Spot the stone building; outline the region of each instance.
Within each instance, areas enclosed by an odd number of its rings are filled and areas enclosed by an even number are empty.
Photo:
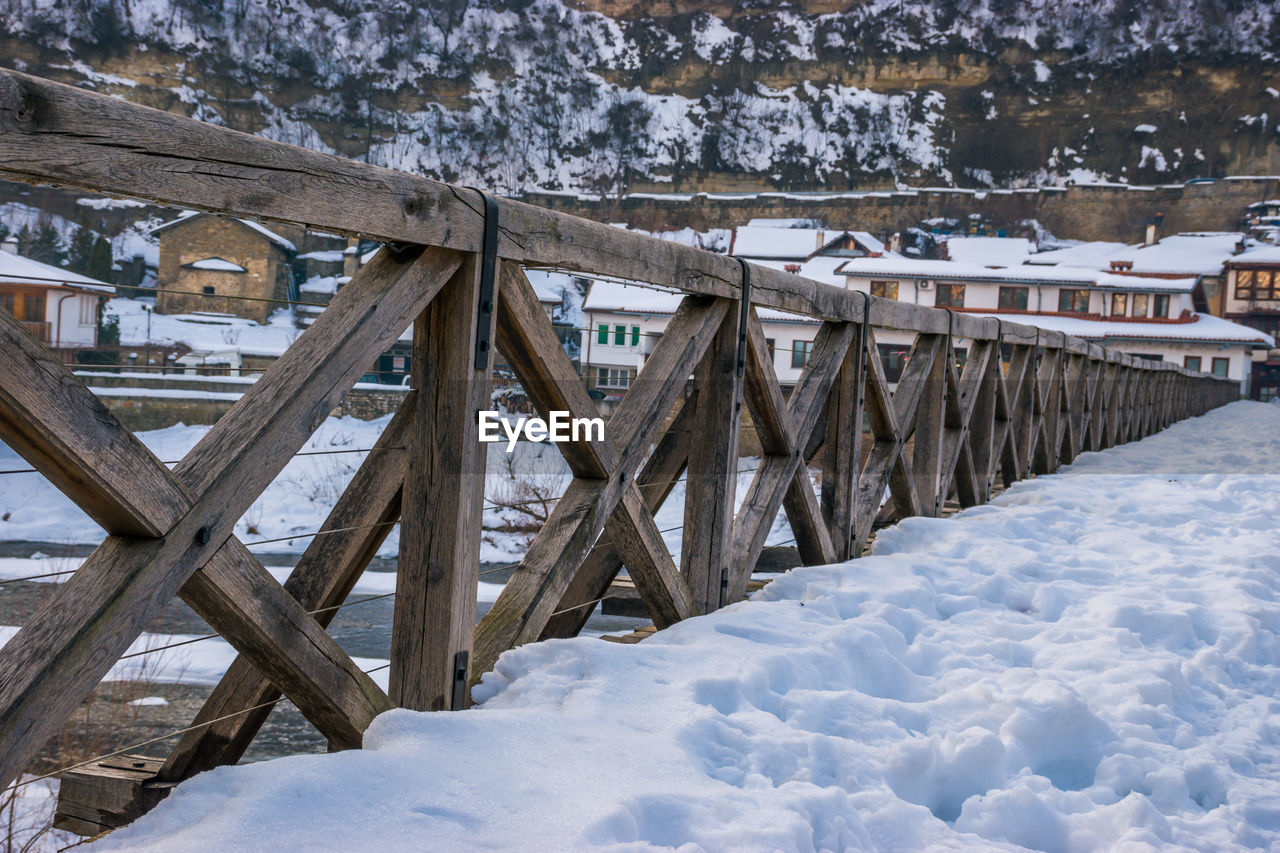
[[[164,314],[207,312],[230,314],[265,323],[273,311],[296,296],[292,263],[296,250],[294,243],[272,230],[252,221],[186,211],[177,219],[152,230],[159,238],[159,264],[157,274],[157,312]]]

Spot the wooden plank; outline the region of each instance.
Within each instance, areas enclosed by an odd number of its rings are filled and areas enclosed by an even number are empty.
[[[730,566],[730,541],[733,524],[737,480],[738,450],[743,398],[742,376],[737,373],[737,358],[740,306],[726,314],[717,333],[695,374],[694,386],[697,390],[697,420],[700,425],[700,439],[690,445],[686,479],[681,568],[701,613],[712,612],[727,603]]]
[[[700,602],[687,580],[678,570],[656,525],[637,488],[633,485],[625,491],[619,507],[606,526],[605,535],[625,565],[655,625],[660,629],[700,614]]]
[[[911,477],[918,500],[918,514],[935,517],[940,515],[946,495],[940,488],[943,447],[943,424],[949,396],[949,375],[954,359],[950,336],[942,339],[938,354],[931,361],[925,373],[911,432],[915,435],[912,445]],[[901,381],[898,393],[904,389]]]
[[[846,349],[841,368],[832,385],[827,402],[828,409],[822,465],[821,511],[833,548],[832,559],[838,561],[851,559],[859,555],[854,550],[856,537],[854,526],[857,480],[862,460],[862,413],[865,384],[863,375],[866,343],[860,326],[857,333],[856,343]]]
[[[417,392],[413,434],[408,441],[406,483],[413,484],[403,495],[389,678],[389,697],[396,706],[422,711],[461,710],[467,703],[468,671],[475,625],[479,554],[486,465],[485,445],[479,442],[478,411],[489,408],[489,349],[484,368],[475,368],[481,272],[480,257],[470,255],[414,324],[412,383]]]
[[[503,650],[538,639],[575,573],[597,540],[654,441],[665,417],[684,388],[683,379],[694,371],[731,306],[727,300],[707,300],[687,296],[640,375],[610,421],[619,456],[608,480],[592,481],[576,478],[569,486],[522,561],[477,629],[472,674],[473,682],[492,667]]]
[[[321,627],[328,626],[398,519],[406,454],[405,447],[416,407],[413,390],[406,397],[320,528],[342,532],[314,537],[285,582],[284,589],[309,611]],[[272,709],[257,707],[279,699],[282,693],[243,656],[238,656],[218,683],[193,722],[194,729],[184,734],[171,752],[159,774],[159,779],[176,782],[213,767],[238,762]]]
[[[60,585],[19,632],[0,651],[0,739],[7,747],[0,759],[0,779],[10,780],[75,708],[197,568],[208,562],[232,534],[234,523],[293,456],[376,354],[381,353],[431,298],[458,263],[454,254],[430,249],[395,257],[381,253],[338,294],[331,306],[176,466],[174,474],[196,499],[161,539],[110,536],[66,583]],[[79,431],[86,437],[103,435],[109,445],[120,428],[100,425],[93,412],[82,407]],[[10,369],[0,382],[16,388],[19,372]]]
[[[87,836],[96,835],[131,823],[159,803],[169,792],[169,788],[150,785],[155,776],[161,760],[152,757],[127,754],[105,759],[66,773],[60,779],[58,802],[53,824],[54,828]]]

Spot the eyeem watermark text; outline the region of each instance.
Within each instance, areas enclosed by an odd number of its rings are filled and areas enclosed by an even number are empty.
[[[604,422],[602,418],[574,418],[568,411],[552,411],[548,420],[537,417],[520,417],[513,419],[495,411],[479,411],[479,441],[486,443],[501,442],[505,433],[508,453],[512,452],[520,438],[534,442],[604,441]]]

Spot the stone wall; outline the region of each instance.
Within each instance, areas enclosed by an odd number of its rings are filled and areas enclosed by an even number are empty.
[[[243,297],[284,300],[288,298],[287,286],[289,269],[282,249],[265,236],[233,219],[209,215],[200,215],[160,231],[160,254],[157,275],[157,312],[167,314],[200,311],[227,313],[264,323],[280,304],[234,298]],[[244,273],[224,272],[186,268],[185,264],[216,256],[246,269]],[[215,294],[232,298],[212,298],[204,293],[205,287],[212,287]]]
[[[211,425],[230,409],[253,380],[229,378],[136,377],[97,373],[82,378],[126,427],[135,431],[162,429],[180,423],[190,425]],[[395,412],[409,390],[398,386],[374,387],[363,385],[349,390],[332,414],[338,417],[350,416],[363,420],[372,420]],[[165,396],[146,395],[145,391],[165,389]],[[190,396],[172,395],[182,391],[191,391]]]
[[[1238,230],[1248,204],[1280,194],[1280,177],[1242,177],[1211,182],[1149,187],[1113,185],[1090,185],[1020,190],[977,191],[939,188],[901,191],[836,193],[672,194],[632,194],[615,203],[577,195],[527,194],[525,201],[598,221],[621,222],[651,230],[728,228],[743,225],[753,218],[817,218],[830,228],[848,228],[876,233],[897,231],[934,217],[960,218],[976,212],[999,227],[1016,228],[1021,220],[1036,219],[1058,237],[1086,240],[1138,241],[1143,238],[1146,225],[1163,214],[1162,232]]]

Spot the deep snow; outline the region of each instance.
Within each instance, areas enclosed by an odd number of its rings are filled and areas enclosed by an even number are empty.
[[[98,842],[96,849],[162,850],[417,849],[805,850],[855,848],[910,851],[926,849],[1276,849],[1280,844],[1280,611],[1275,592],[1280,559],[1275,521],[1280,504],[1280,406],[1239,402],[1135,444],[1084,457],[1057,475],[1020,483],[991,503],[945,520],[911,519],[881,533],[874,555],[848,564],[795,570],[744,603],[676,626],[634,647],[583,638],[529,645],[505,654],[477,690],[480,707],[460,714],[391,712],[374,721],[363,751],[291,758],[211,772],[189,781],[143,820]]]

